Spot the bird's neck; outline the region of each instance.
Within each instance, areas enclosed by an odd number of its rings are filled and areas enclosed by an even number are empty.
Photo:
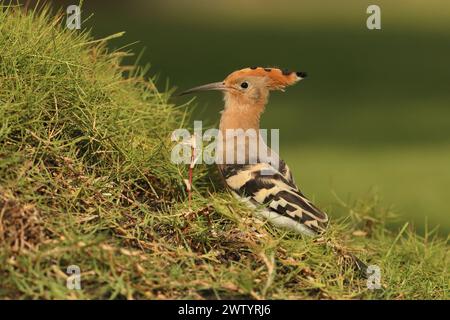
[[[246,104],[238,104],[234,101],[225,99],[225,108],[222,114],[219,127],[222,139],[218,146],[217,154],[222,157],[222,161],[226,159],[226,162],[218,162],[230,164],[230,158],[232,163],[238,163],[237,157],[244,156],[244,163],[256,163],[259,152],[260,136],[259,130],[260,126],[260,116],[264,109],[265,103],[248,105]],[[250,146],[253,146],[257,152],[252,155]],[[231,153],[228,151],[235,150]],[[222,166],[219,163],[219,168]]]
[[[260,116],[264,110],[265,104],[261,103],[249,105],[250,104],[239,104],[232,100],[225,100],[225,107],[221,117],[219,128],[224,134],[227,129],[241,129],[245,130],[252,129],[258,132],[260,125]]]

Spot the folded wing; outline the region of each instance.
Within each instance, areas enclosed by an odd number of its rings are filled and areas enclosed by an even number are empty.
[[[271,217],[278,217],[285,224],[291,221],[293,225],[299,224],[311,233],[318,234],[324,231],[328,223],[328,219],[327,215],[311,203],[300,191],[295,184],[288,166],[281,160],[278,170],[268,163],[224,165],[221,169],[222,173],[228,186],[239,196],[248,200],[255,205],[264,205]]]

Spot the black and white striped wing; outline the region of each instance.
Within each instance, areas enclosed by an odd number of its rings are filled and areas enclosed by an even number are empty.
[[[303,233],[314,235],[323,232],[326,228],[328,221],[327,215],[311,203],[298,189],[293,180],[288,167],[284,162],[280,162],[279,171],[268,163],[224,165],[221,170],[227,185],[242,199],[248,200],[252,205],[264,205],[265,210],[258,213],[268,219],[273,223],[279,226],[291,229]]]

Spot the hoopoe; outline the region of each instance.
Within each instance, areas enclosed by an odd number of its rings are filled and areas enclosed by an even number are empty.
[[[259,134],[260,124],[260,117],[263,112],[268,101],[270,91],[279,90],[283,91],[288,86],[295,84],[307,76],[306,72],[295,72],[273,68],[252,67],[233,72],[223,81],[192,88],[179,95],[209,90],[218,90],[224,92],[225,107],[221,117],[219,129],[223,138],[217,149],[217,153],[222,155],[222,159],[227,159],[227,143],[232,142],[235,153],[230,164],[227,160],[218,164],[219,170],[223,177],[226,184],[236,197],[246,202],[255,209],[257,215],[266,219],[276,226],[312,236],[320,234],[326,229],[328,222],[327,214],[319,209],[304,196],[295,183],[290,170],[286,163],[264,144]],[[244,145],[238,145],[236,136],[228,137],[226,132],[231,129],[246,131],[250,129],[258,133],[254,138],[245,136]],[[258,145],[258,152],[262,146],[272,154],[271,162],[263,160],[259,157],[252,157],[248,150],[251,143]],[[245,153],[243,162],[235,162],[240,153]]]
[[[216,152],[221,161],[217,163],[220,172],[226,184],[235,196],[255,209],[255,214],[266,219],[276,226],[311,236],[319,235],[325,231],[328,224],[328,215],[319,209],[305,197],[296,185],[291,172],[286,163],[264,143],[259,134],[260,124],[260,117],[263,112],[268,101],[270,91],[278,90],[283,91],[288,86],[295,84],[307,76],[306,72],[295,72],[273,68],[252,67],[236,71],[227,76],[224,81],[207,84],[184,91],[180,95],[202,91],[215,90],[224,92],[225,107],[220,120],[219,131],[222,137],[218,144]],[[368,277],[367,266],[361,260],[351,253],[342,254],[352,260],[355,267],[361,272],[364,277]],[[244,135],[244,140],[240,140],[242,145],[237,142],[239,137],[235,135],[229,137],[226,132],[230,130],[240,130]],[[260,158],[259,148],[266,148],[271,155],[270,161]],[[342,251],[333,243],[327,240],[326,244],[336,252]],[[245,135],[249,129],[259,133],[253,137]],[[251,145],[257,145],[256,156],[249,151]],[[243,156],[243,161],[236,161],[239,155]],[[231,151],[231,163],[227,156]],[[233,149],[227,149],[231,142]]]

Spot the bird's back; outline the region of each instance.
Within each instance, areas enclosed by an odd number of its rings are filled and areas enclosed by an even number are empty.
[[[238,198],[257,208],[257,213],[268,220],[275,225],[309,235],[314,235],[319,234],[325,230],[328,222],[328,218],[326,214],[309,201],[301,192],[296,185],[293,179],[289,168],[284,161],[280,159],[279,164],[277,168],[269,163],[265,162],[259,162],[252,164],[226,164],[219,166],[221,172],[227,185]]]

